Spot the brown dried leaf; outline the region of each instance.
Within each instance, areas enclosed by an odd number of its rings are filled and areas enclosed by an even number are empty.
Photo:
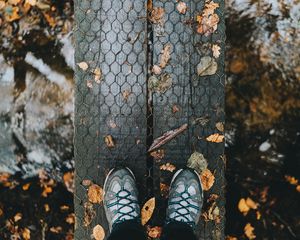
[[[1,207],[0,208],[0,218],[2,216],[4,212],[3,211]]]
[[[84,179],[83,181],[82,179],[82,185],[85,186],[90,186],[92,183],[92,181],[88,179]]]
[[[215,59],[209,56],[205,56],[201,58],[199,64],[197,66],[197,72],[199,76],[204,76],[211,75],[215,74],[218,68],[218,65]]]
[[[22,232],[22,236],[24,240],[30,240],[30,230],[28,228],[24,228],[24,230]]]
[[[142,225],[145,225],[150,219],[151,218],[155,208],[155,198],[153,197],[154,198],[150,198],[144,205],[141,211],[141,221]]]
[[[167,164],[164,164],[160,166],[160,170],[162,170],[172,172],[175,170],[176,170],[176,168],[173,164],[169,163],[165,163]]]
[[[6,3],[5,5],[5,1],[0,0],[0,9],[1,11],[4,7],[5,9]]]
[[[154,7],[151,12],[150,17],[150,21],[154,23],[155,24],[161,24],[163,23],[163,19],[165,12],[164,8],[160,7]]]
[[[208,191],[213,185],[215,181],[215,178],[211,171],[209,169],[205,169],[201,174],[200,176],[202,184],[202,186],[204,191]]]
[[[180,111],[180,109],[177,105],[173,105],[172,108],[172,112],[175,113]]]
[[[207,137],[206,140],[210,142],[219,143],[223,142],[224,138],[224,135],[223,135],[216,133],[214,134],[213,134]]]
[[[74,179],[74,172],[68,172],[63,175],[63,180],[66,187],[69,192],[73,193],[74,191],[75,186]]]
[[[215,9],[219,7],[219,4],[212,1],[206,3],[203,11],[202,14],[197,16],[197,20],[198,24],[197,32],[206,36],[208,36],[214,32],[217,28],[217,24],[219,23],[219,19],[218,15],[214,13]]]
[[[220,54],[220,48],[221,50],[220,46],[216,45],[218,44],[213,44],[212,49],[214,59],[215,58],[219,58]]]
[[[61,232],[62,232],[62,227],[60,226],[55,226],[57,227],[52,227],[51,226],[50,231],[57,234]]]
[[[167,198],[169,194],[169,186],[167,184],[161,183],[160,184],[160,192],[162,197]]]
[[[299,184],[296,188],[297,192],[300,192],[300,186]]]
[[[256,238],[255,234],[254,233],[254,227],[251,227],[253,226],[249,223],[248,222],[244,228],[244,232],[247,237],[247,238],[251,240]]]
[[[105,237],[105,232],[102,226],[98,224],[99,225],[96,225],[93,229],[93,236],[95,239],[96,240],[103,240]]]
[[[5,20],[9,22],[12,22],[21,18],[21,16],[19,14],[19,7],[15,6],[15,7],[8,6],[10,7],[5,8]]]
[[[224,124],[222,122],[218,122],[217,124],[216,122],[216,127],[219,131],[224,132]]]
[[[22,219],[22,214],[21,213],[17,213],[14,217],[14,222],[17,222]]]
[[[152,72],[157,75],[160,75],[162,72],[162,70],[160,66],[156,65],[154,65],[152,69]]]
[[[97,203],[101,203],[103,199],[103,190],[100,186],[96,184],[93,184],[89,187],[88,192],[88,200],[92,203],[96,204]]]
[[[112,120],[109,121],[109,126],[114,129],[115,128],[117,128],[117,124]]]
[[[79,66],[80,70],[81,68],[84,72],[85,71],[88,69],[88,64],[85,62],[81,62],[76,64]]]
[[[156,226],[154,227],[148,227],[147,229],[147,233],[150,238],[152,238],[156,239],[161,237],[162,229],[162,227]]]
[[[154,151],[149,154],[154,158],[154,159],[159,160],[163,159],[165,155],[165,150],[163,149],[159,149],[156,151]]]
[[[127,89],[123,91],[122,94],[123,97],[126,102],[127,102],[128,99],[131,94],[131,92]]]
[[[68,215],[65,220],[68,224],[74,224],[75,222],[75,215],[76,214],[72,213]]]
[[[107,147],[111,148],[115,147],[115,144],[113,139],[111,135],[107,135],[105,138],[105,142]]]
[[[90,202],[86,202],[84,205],[84,225],[85,227],[89,226],[92,221],[96,215],[96,213],[94,209],[93,210],[93,206]]]
[[[217,202],[213,202],[212,204],[207,211],[202,214],[202,217],[203,215],[205,221],[215,221],[216,223],[220,223],[220,210],[216,203]]]
[[[165,68],[169,61],[171,57],[170,50],[171,50],[171,46],[170,44],[166,44],[161,53],[160,62],[159,67],[164,68]]]
[[[180,2],[176,5],[178,6],[176,7],[179,13],[184,14],[186,13],[187,9],[187,4],[184,2]]]

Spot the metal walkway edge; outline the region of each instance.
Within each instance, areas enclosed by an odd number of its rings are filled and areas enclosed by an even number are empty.
[[[214,175],[215,181],[211,189],[205,192],[204,212],[210,212],[210,216],[202,216],[196,232],[200,239],[224,239],[225,206],[224,191],[224,142],[206,141],[207,136],[217,133],[222,136],[222,131],[215,127],[217,123],[224,123],[224,56],[225,26],[223,13],[224,7],[224,0],[207,1],[189,0],[179,1],[151,0],[147,2],[143,0],[75,0],[75,61],[77,65],[75,73],[76,90],[75,99],[75,198],[75,239],[92,239],[93,228],[98,224],[104,227],[107,237],[108,229],[102,204],[88,204],[87,187],[83,184],[83,180],[89,180],[102,187],[106,175],[111,167],[122,165],[130,167],[136,175],[140,196],[141,204],[154,195],[158,203],[154,215],[148,224],[154,226],[163,224],[165,201],[162,186],[168,186],[172,173],[159,169],[163,165],[169,163],[179,168],[185,166],[190,155],[196,151],[202,153],[208,161],[208,168]],[[188,123],[188,129],[161,147],[162,157],[154,158],[147,151],[153,140],[170,130],[177,128]],[[219,21],[215,29],[208,29],[212,34],[201,34],[199,28],[200,16],[206,10],[210,15],[206,20],[212,22],[211,15],[217,13]],[[198,65],[207,56],[216,61],[217,69],[213,75],[207,75],[197,72]],[[164,49],[170,52],[170,59],[153,73],[153,66],[160,64]],[[178,8],[178,4],[183,2],[187,5],[186,13]],[[215,56],[212,50],[213,45],[220,47],[220,55],[216,56],[219,50],[215,48]],[[215,9],[208,9],[209,5],[212,1]],[[163,11],[162,17],[158,16]],[[157,71],[163,71],[159,75]]]

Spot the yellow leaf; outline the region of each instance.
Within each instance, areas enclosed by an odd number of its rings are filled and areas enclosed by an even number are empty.
[[[92,203],[101,203],[103,199],[103,189],[99,186],[97,184],[93,184],[89,187],[88,192],[88,200]]]
[[[111,135],[107,135],[106,137],[105,135],[105,142],[108,148],[112,148],[115,147],[115,144],[113,139]]]
[[[258,205],[258,204],[254,202],[251,198],[248,197],[246,200],[246,204],[252,209],[256,210]]]
[[[167,164],[164,164],[160,166],[160,170],[163,170],[173,172],[176,168],[173,164],[169,163],[165,163]]]
[[[243,198],[241,198],[238,204],[238,207],[239,211],[245,215],[247,214],[250,209],[250,208],[247,204],[245,199]]]
[[[248,222],[244,228],[244,232],[247,237],[247,238],[251,240],[256,238],[255,234],[254,233],[254,227],[251,227],[253,226],[249,223]]]
[[[49,212],[50,210],[50,208],[48,204],[44,204],[44,208],[45,212]]]
[[[218,143],[223,142],[224,138],[224,135],[223,135],[216,133],[214,134],[213,134],[207,137],[206,140],[210,142]]]
[[[142,225],[145,225],[150,219],[151,218],[155,208],[155,198],[153,197],[154,198],[150,198],[144,205],[141,211],[141,221]]]
[[[30,185],[30,183],[26,183],[28,184],[24,184],[22,187],[23,190],[26,191],[29,189]]]
[[[85,62],[81,62],[76,64],[79,66],[80,70],[81,68],[84,72],[85,71],[88,69],[88,64]]]
[[[298,185],[298,180],[294,177],[287,175],[285,177],[286,181],[290,183],[292,185]]]
[[[23,233],[22,231],[22,236],[24,240],[30,240],[30,230],[28,228],[24,228]]]
[[[22,219],[22,214],[21,213],[17,213],[14,217],[14,222],[17,222]]]
[[[98,224],[99,225],[96,225],[93,229],[93,237],[97,240],[103,240],[105,236],[105,232],[102,226]]]
[[[201,174],[200,176],[202,185],[204,191],[208,191],[213,185],[215,181],[215,178],[211,171],[209,169],[205,169]]]

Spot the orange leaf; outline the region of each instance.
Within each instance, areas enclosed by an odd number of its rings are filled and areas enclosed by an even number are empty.
[[[107,147],[111,148],[115,147],[115,144],[113,139],[111,135],[107,135],[105,138],[105,142],[107,146]]]
[[[22,187],[23,190],[26,191],[29,189],[30,185],[30,183],[26,183],[28,184],[24,184]]]
[[[209,169],[205,169],[201,174],[200,179],[201,177],[202,186],[204,191],[208,191],[213,185],[215,181],[215,178],[211,171]]]
[[[254,233],[254,227],[251,227],[253,226],[249,223],[248,222],[244,228],[244,232],[247,237],[247,238],[251,240],[256,238],[255,234]]]
[[[150,198],[144,205],[141,211],[141,221],[142,225],[145,225],[150,219],[151,218],[155,208],[155,198],[153,197],[154,198]]]
[[[176,168],[173,164],[169,163],[165,163],[167,164],[164,164],[160,166],[160,170],[163,170],[173,172]]]
[[[28,228],[24,228],[23,233],[22,231],[22,236],[24,240],[30,240],[30,230]]]
[[[103,189],[99,186],[97,184],[93,184],[89,187],[88,192],[88,198],[91,203],[101,203],[103,199]]]
[[[162,229],[162,227],[156,226],[151,228],[149,228],[151,227],[147,228],[147,233],[149,237],[154,238],[156,239],[161,237]]]
[[[216,133],[214,134],[213,134],[207,137],[206,140],[210,142],[218,143],[223,142],[224,138],[224,135],[223,135]]]
[[[97,240],[103,240],[105,236],[105,232],[102,226],[98,224],[99,225],[96,225],[93,229],[93,237]]]

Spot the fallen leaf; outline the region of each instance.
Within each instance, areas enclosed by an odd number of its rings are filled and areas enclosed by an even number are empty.
[[[0,0],[0,10],[4,9],[6,5],[5,2],[5,1]]]
[[[247,204],[245,199],[243,198],[241,198],[238,204],[238,207],[239,211],[245,215],[249,212],[250,208]]]
[[[220,132],[224,132],[224,124],[222,122],[218,122],[217,124],[216,122],[216,127]]]
[[[167,164],[164,164],[160,166],[160,170],[162,170],[172,172],[175,170],[176,170],[176,168],[173,164],[169,163],[165,163]]]
[[[4,212],[3,211],[1,207],[0,208],[0,218],[2,216]]]
[[[162,70],[160,66],[156,65],[154,65],[152,69],[152,72],[157,75],[160,75],[162,72]]]
[[[256,211],[256,219],[259,220],[261,219],[261,213],[258,211]]]
[[[258,204],[252,200],[252,199],[248,197],[246,200],[246,204],[252,209],[256,210],[258,206]]]
[[[238,74],[242,72],[243,72],[246,67],[246,64],[240,59],[234,59],[230,64],[229,69],[231,70],[229,71],[235,74]]]
[[[115,147],[115,144],[113,139],[111,135],[107,135],[105,138],[105,142],[107,147],[111,148]]]
[[[74,179],[74,172],[68,172],[63,175],[63,180],[66,187],[69,192],[73,193],[74,191],[75,186]]]
[[[37,4],[37,0],[26,0],[25,3],[29,4],[31,6],[35,6]]]
[[[220,54],[220,48],[221,50],[220,46],[219,46],[215,44],[213,44],[212,47],[213,57],[215,58],[219,58]]]
[[[93,210],[93,206],[92,203],[88,202],[84,203],[84,219],[83,224],[85,227],[89,226],[92,221],[96,215],[96,213],[94,209]]]
[[[154,227],[148,227],[147,230],[147,235],[151,238],[152,238],[156,239],[161,237],[162,229],[162,227],[156,226]]]
[[[296,188],[297,192],[300,192],[300,186],[299,184]]]
[[[226,236],[225,240],[238,240],[236,237],[230,236]]]
[[[82,185],[85,186],[90,186],[92,183],[92,181],[87,179],[83,179],[85,180],[82,180]]]
[[[187,9],[187,4],[184,2],[180,2],[176,5],[178,6],[176,7],[179,13],[184,14],[186,13]]]
[[[254,233],[254,227],[251,227],[253,226],[249,223],[248,222],[244,228],[244,232],[247,237],[247,238],[251,240],[256,238],[255,234]]]
[[[50,27],[51,26],[53,28],[56,26],[57,22],[54,17],[53,18],[50,14],[43,12],[43,14],[46,20]]]
[[[40,9],[42,10],[46,10],[50,9],[50,5],[49,4],[44,2],[45,1],[37,1],[36,6]]]
[[[99,84],[101,83],[102,73],[101,69],[100,68],[96,68],[93,73],[94,73],[95,76],[94,77],[95,82]]]
[[[165,68],[169,61],[171,57],[170,50],[171,50],[171,46],[170,44],[166,44],[161,53],[160,62],[159,67],[164,68]]]
[[[198,153],[200,152],[195,151],[190,157],[187,162],[187,167],[191,168],[196,170],[197,173],[201,175],[202,172],[206,169],[207,169],[208,164],[207,161],[203,155],[204,154]]]
[[[19,4],[21,0],[8,0],[8,3],[11,5],[15,5]]]
[[[5,9],[5,20],[9,22],[12,22],[21,18],[21,16],[19,14],[19,7],[15,6],[16,7],[8,6]]]
[[[216,203],[217,202],[213,202],[212,204],[207,211],[202,214],[202,217],[203,215],[205,221],[215,221],[216,223],[220,223],[220,212],[219,208]]]
[[[14,222],[17,222],[22,219],[22,214],[21,213],[17,213],[14,217]]]
[[[96,240],[103,240],[105,236],[105,232],[102,226],[98,224],[99,225],[96,225],[93,229],[93,236],[95,239]]]
[[[167,198],[169,194],[169,186],[167,184],[161,183],[160,184],[160,192],[162,197]]]
[[[180,111],[180,109],[177,105],[173,105],[172,108],[172,112],[175,113]]]
[[[178,135],[184,131],[188,128],[188,124],[183,124],[181,127],[168,131],[161,136],[155,139],[149,148],[148,151],[149,152],[153,151],[159,148],[163,145],[167,143],[177,136]]]
[[[154,7],[151,12],[150,15],[150,21],[155,24],[161,24],[163,23],[163,19],[165,12],[164,8],[160,7]]]
[[[92,184],[88,189],[88,200],[92,203],[96,204],[97,203],[101,203],[103,199],[103,190],[100,186],[96,184]]]
[[[197,72],[199,76],[205,76],[212,75],[216,73],[218,67],[217,63],[214,58],[213,58],[209,56],[205,56],[200,59],[200,63],[197,66]]]
[[[217,133],[216,133],[214,134],[213,134],[207,137],[206,140],[210,142],[219,143],[223,142],[224,138],[224,135],[221,135]]]
[[[141,224],[144,226],[150,219],[151,218],[155,208],[155,198],[153,197],[154,198],[150,198],[144,205],[141,211]]]
[[[75,215],[76,214],[72,213],[68,215],[65,220],[68,224],[74,224],[75,222]]]
[[[205,117],[199,117],[192,121],[193,125],[199,124],[204,127],[210,120],[208,116],[203,116]]]
[[[219,7],[219,4],[212,1],[208,2],[206,2],[202,14],[197,16],[198,27],[197,28],[197,32],[206,36],[208,36],[217,30],[217,24],[219,23],[219,19],[218,15],[214,13],[215,9]]]
[[[165,155],[165,150],[163,149],[159,149],[156,151],[154,151],[149,154],[154,158],[154,159],[159,160],[163,159]]]
[[[81,62],[76,64],[79,66],[80,70],[81,68],[84,72],[85,71],[88,69],[88,64],[85,62]]]
[[[51,194],[53,190],[51,186],[44,186],[44,187],[43,191],[41,195],[44,197],[47,197],[50,192]]]
[[[48,204],[44,204],[44,208],[45,212],[49,212],[50,210],[50,208]]]
[[[30,236],[31,238],[30,234],[30,230],[28,228],[24,228],[24,230],[22,232],[22,236],[24,240],[30,240]]]
[[[128,99],[131,94],[131,92],[127,89],[123,91],[122,90],[122,95],[125,101],[127,102]]]
[[[29,189],[30,185],[30,183],[26,183],[28,184],[24,184],[22,187],[23,190],[26,191]]]
[[[51,226],[50,231],[57,234],[61,232],[62,231],[62,227],[60,226],[55,226],[57,227],[52,227]]]
[[[294,177],[287,175],[285,177],[286,181],[290,183],[292,185],[298,185],[298,180]]]
[[[213,185],[215,181],[215,178],[211,171],[209,169],[205,169],[201,174],[200,176],[202,185],[204,191],[208,191]]]
[[[66,211],[69,210],[69,206],[65,205],[61,205],[63,206],[60,206],[60,210],[62,211]]]
[[[112,120],[109,121],[109,126],[114,129],[115,128],[117,128],[117,124]]]
[[[87,87],[91,89],[93,88],[93,82],[91,80],[87,80],[86,83]]]

